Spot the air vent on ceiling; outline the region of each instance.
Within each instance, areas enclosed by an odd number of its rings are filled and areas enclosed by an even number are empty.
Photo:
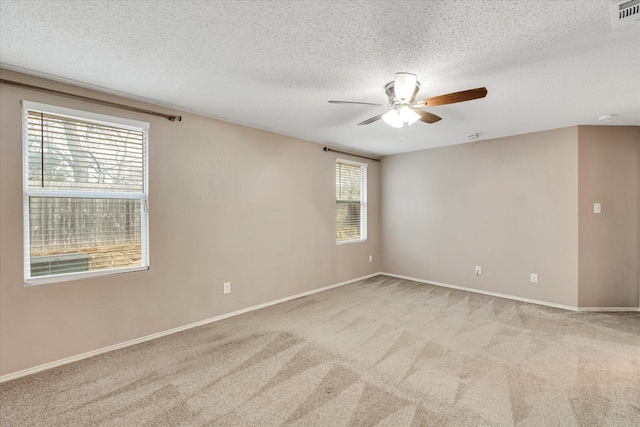
[[[616,29],[629,24],[640,21],[640,0],[622,0],[614,3],[610,5],[611,19],[611,28]]]

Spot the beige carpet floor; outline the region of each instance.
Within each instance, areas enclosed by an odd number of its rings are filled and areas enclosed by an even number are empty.
[[[444,426],[640,426],[640,313],[577,313],[412,282],[384,276],[379,276],[323,292],[5,383],[0,385],[0,425],[7,426]]]

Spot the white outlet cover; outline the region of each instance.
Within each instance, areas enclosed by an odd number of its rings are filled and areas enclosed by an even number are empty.
[[[225,294],[229,294],[231,291],[231,282],[224,282],[223,289],[223,293]]]
[[[475,269],[476,275],[480,275],[482,274],[482,270],[481,266],[476,266]]]
[[[532,273],[531,276],[530,281],[531,279],[531,283],[538,283],[538,274]]]
[[[596,214],[600,214],[602,212],[601,203],[595,203],[594,206],[594,213]]]

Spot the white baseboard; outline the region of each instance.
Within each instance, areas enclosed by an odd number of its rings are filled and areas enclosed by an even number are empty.
[[[459,286],[433,281],[395,274],[382,272],[381,274],[406,280],[409,280],[444,287],[476,293],[513,300],[552,307],[573,311],[586,312],[636,312],[640,311],[640,307],[579,307],[560,304],[544,301],[526,298],[510,295]]]
[[[141,343],[172,334],[225,319],[256,310],[298,298],[321,292],[382,274],[378,272],[320,288],[293,295],[228,313],[178,327],[117,344],[62,359],[19,371],[1,376],[0,377],[0,383],[15,379],[85,359],[101,354]]]
[[[578,307],[578,311],[583,312],[640,312],[640,307]]]

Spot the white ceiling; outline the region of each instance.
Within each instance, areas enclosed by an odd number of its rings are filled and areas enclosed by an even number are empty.
[[[26,1],[0,0],[0,63],[2,67],[92,87],[320,143],[384,155],[466,142],[466,134],[477,133],[484,139],[582,124],[640,125],[640,22],[611,31],[608,0],[404,1],[112,1],[66,0]],[[376,107],[327,104],[328,99],[387,103],[384,88],[398,70],[416,73],[422,86],[417,99],[484,86],[489,90],[485,99],[426,109],[444,119],[431,125],[420,122],[404,128],[401,141],[397,130],[380,121],[363,127],[356,124],[385,110]],[[598,115],[616,114],[611,121],[597,122]]]

